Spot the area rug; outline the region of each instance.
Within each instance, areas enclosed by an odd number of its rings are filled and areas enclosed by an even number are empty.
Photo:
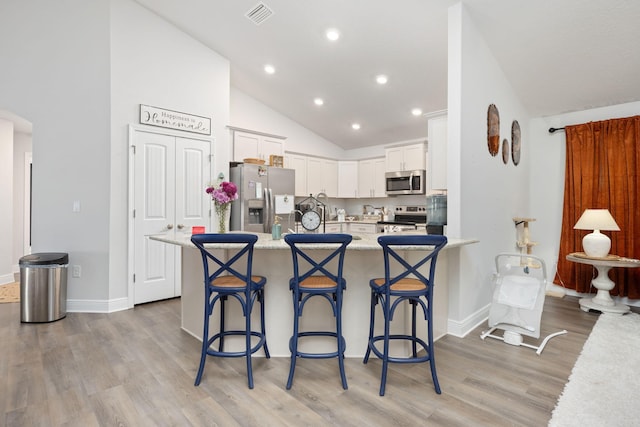
[[[640,386],[640,315],[633,313],[623,315],[601,314],[584,346],[553,412],[549,425],[554,427],[587,426],[613,426],[617,427],[638,426],[640,422],[640,405],[638,401]]]
[[[0,303],[12,303],[20,301],[20,286],[18,281],[14,283],[6,284],[0,286]]]

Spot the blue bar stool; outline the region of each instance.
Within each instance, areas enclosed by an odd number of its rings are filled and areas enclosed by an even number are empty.
[[[196,387],[200,384],[203,373],[207,355],[222,357],[246,357],[248,384],[249,388],[253,389],[253,383],[251,355],[264,347],[266,358],[270,357],[266,341],[264,309],[264,287],[266,283],[266,277],[252,275],[252,261],[254,244],[259,238],[254,234],[197,234],[192,236],[191,240],[201,253],[204,267],[204,286],[205,290],[204,309],[204,320],[201,359],[195,382]],[[240,303],[245,321],[245,330],[225,330],[225,304],[230,296]],[[236,253],[227,261],[218,258],[205,248],[205,244],[228,244],[230,250],[237,249]],[[245,349],[241,351],[223,351],[224,338],[232,335],[245,336]],[[220,331],[209,338],[209,321],[217,302],[220,302]],[[251,315],[253,307],[256,302],[260,302],[260,332],[251,330]],[[258,337],[257,343],[252,346],[252,337]],[[213,343],[218,340],[218,349],[213,349]],[[210,273],[210,260],[215,271]],[[213,264],[217,264],[217,269]]]
[[[389,362],[398,363],[417,363],[429,361],[434,385],[436,393],[441,394],[441,389],[437,378],[433,347],[432,304],[435,268],[438,253],[447,243],[447,237],[439,235],[390,235],[378,237],[378,241],[383,250],[385,277],[370,280],[371,296],[371,308],[369,340],[363,363],[367,364],[371,351],[382,360],[382,369],[380,395],[384,395]],[[412,313],[411,335],[390,333],[390,325],[397,307],[404,301],[409,301]],[[389,344],[391,340],[405,340],[411,342],[411,355],[407,357],[397,357],[389,355]],[[411,246],[411,252],[418,250],[429,251],[426,256],[415,263],[408,263],[399,251],[403,249],[397,246]],[[416,335],[416,311],[418,304],[422,309],[427,325],[427,342]],[[377,304],[381,306],[384,319],[384,335],[374,336],[375,312]],[[419,270],[429,261],[427,277]],[[418,356],[417,345],[421,346],[426,354]],[[381,351],[376,345],[380,340],[384,344]]]
[[[284,239],[292,251],[294,276],[290,279],[289,283],[293,298],[294,316],[293,334],[290,340],[291,361],[289,375],[286,388],[290,389],[292,385],[297,358],[306,358],[317,359],[338,357],[339,367],[343,388],[348,389],[344,366],[344,353],[346,345],[342,332],[342,314],[343,292],[346,287],[346,282],[342,275],[346,247],[352,240],[352,236],[347,234],[287,234]],[[309,299],[318,296],[326,299],[331,306],[336,322],[336,331],[299,331],[299,320],[302,315],[304,306]],[[302,338],[312,336],[335,337],[337,342],[337,351],[324,353],[314,353],[302,352],[298,350],[298,340]],[[334,258],[338,261],[329,265]],[[327,249],[331,251],[327,256],[327,250],[320,249]]]

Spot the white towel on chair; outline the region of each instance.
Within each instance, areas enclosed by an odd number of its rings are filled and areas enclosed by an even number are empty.
[[[497,284],[499,287],[497,302],[502,304],[517,308],[532,310],[535,306],[541,283],[538,279],[530,277],[511,275],[502,277]]]

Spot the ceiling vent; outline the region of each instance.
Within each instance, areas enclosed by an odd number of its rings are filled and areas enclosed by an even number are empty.
[[[264,3],[260,2],[250,9],[245,15],[245,16],[255,24],[258,25],[262,24],[263,22],[273,15],[273,11],[266,5]]]

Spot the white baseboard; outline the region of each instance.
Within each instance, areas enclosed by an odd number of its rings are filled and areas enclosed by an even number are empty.
[[[110,300],[79,300],[67,299],[67,312],[96,313],[110,313],[130,309],[127,296],[123,298],[121,298]]]
[[[15,282],[14,275],[12,274],[8,274],[6,275],[0,275],[0,285],[9,284],[9,283],[13,283]]]
[[[484,307],[481,308],[466,318],[459,321],[448,319],[448,334],[461,338],[463,338],[472,331],[480,324],[487,321],[489,315],[490,303]]]

